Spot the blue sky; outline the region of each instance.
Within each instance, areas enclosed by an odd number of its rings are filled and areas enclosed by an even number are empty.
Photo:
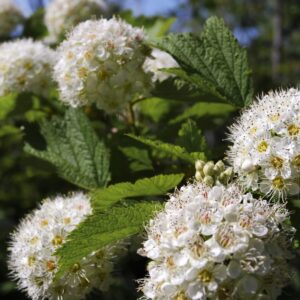
[[[129,9],[133,11],[134,15],[140,15],[142,14],[147,16],[158,15],[164,15],[171,11],[178,9],[178,6],[183,3],[186,3],[187,0],[105,0],[109,3],[116,3],[120,5],[124,9]],[[242,45],[247,45],[255,38],[260,34],[256,27],[246,28],[235,28],[234,31],[235,36],[236,36]],[[38,5],[39,4],[43,4],[45,5],[52,0],[13,0],[24,12],[27,16],[31,14]],[[179,14],[179,18],[188,18],[189,15],[184,16]],[[184,29],[181,27],[180,31]]]
[[[123,9],[131,9],[136,16],[142,14],[150,16],[151,15],[162,14],[166,13],[171,10],[175,9],[180,4],[185,2],[187,0],[122,0],[110,0],[106,2],[117,3],[122,5]],[[26,14],[30,14],[32,11],[32,9],[37,3],[42,2],[46,4],[52,0],[13,0]]]

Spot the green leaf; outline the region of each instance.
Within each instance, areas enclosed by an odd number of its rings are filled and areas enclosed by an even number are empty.
[[[135,147],[120,147],[121,152],[129,159],[130,163],[130,169],[135,172],[139,171],[152,170],[153,170],[152,162],[151,161],[149,157],[148,151],[144,149],[140,149]]]
[[[170,101],[164,100],[166,99],[156,98],[149,98],[139,103],[139,107],[141,112],[145,115],[150,117],[153,121],[157,123],[158,122],[170,111],[171,107]]]
[[[171,174],[169,175],[160,175],[149,178],[146,178],[138,180],[133,184],[128,182],[119,183],[108,187],[103,189],[99,189],[92,192],[91,195],[93,206],[98,209],[105,209],[113,205],[121,200],[128,198],[146,196],[155,196],[164,195],[171,189],[177,186],[182,180],[184,176],[183,174]]]
[[[13,111],[16,105],[16,101],[18,94],[8,94],[10,95],[0,97],[0,120],[4,120],[7,116],[9,113]]]
[[[13,135],[22,134],[22,133],[21,129],[15,126],[11,125],[4,125],[0,126],[0,138],[10,135]]]
[[[157,140],[153,140],[142,137],[139,137],[132,134],[128,134],[126,135],[136,140],[153,148],[175,157],[179,158],[189,163],[194,163],[196,159],[206,160],[205,154],[202,152],[188,153],[186,149],[180,146],[162,142],[162,141]]]
[[[68,240],[56,253],[59,258],[59,269],[56,275],[56,279],[58,279],[64,274],[70,270],[74,264],[80,262],[80,260],[94,251],[98,251],[102,248],[119,240],[138,233],[143,229],[143,225],[151,218],[152,218],[155,212],[162,208],[162,205],[158,202],[141,202],[128,206],[114,207],[104,213],[97,211],[82,223],[68,236]]]
[[[246,51],[239,46],[236,39],[225,25],[224,22],[216,17],[210,17],[207,21],[201,36],[189,33],[179,34],[171,34],[155,42],[154,46],[170,53],[182,67],[183,71],[169,70],[173,73],[191,83],[200,90],[207,89],[216,99],[218,94],[221,96],[217,102],[221,100],[239,107],[245,106],[251,103],[253,96],[253,90],[247,58]]]
[[[55,165],[60,176],[74,184],[87,189],[92,189],[105,186],[110,179],[109,164],[109,151],[99,139],[85,114],[80,110],[72,109],[68,109],[64,119],[55,117],[50,121],[45,121],[41,122],[41,132],[47,143],[46,151],[35,149],[28,144],[25,145],[25,151],[37,157],[45,160]]]
[[[185,120],[192,117],[200,118],[206,116],[226,116],[230,113],[234,111],[235,111],[235,109],[232,105],[223,103],[211,103],[199,102],[188,108],[181,114],[174,119],[170,121],[170,124],[174,124]]]
[[[147,36],[152,38],[164,36],[170,29],[171,25],[175,22],[176,18],[165,18],[158,16],[150,17],[142,16],[136,17],[131,13],[133,12],[128,10],[126,11],[122,11],[120,14],[121,18],[122,18],[132,25],[138,27],[142,27],[146,30]]]
[[[179,139],[178,138],[178,143],[182,146],[189,152],[205,152],[207,147],[205,139],[201,131],[193,120],[188,120],[184,123],[183,123],[178,133]]]

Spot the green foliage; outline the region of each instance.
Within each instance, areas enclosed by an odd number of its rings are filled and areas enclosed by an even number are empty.
[[[23,33],[25,37],[31,37],[35,39],[44,37],[48,34],[47,28],[44,23],[44,9],[40,8],[41,9],[36,10],[30,17],[26,19],[26,21],[24,25],[24,33]]]
[[[94,251],[98,251],[103,247],[132,235],[139,233],[143,229],[143,225],[152,217],[154,213],[162,207],[159,202],[141,202],[127,205],[114,207],[105,213],[97,211],[77,227],[68,237],[68,242],[63,245],[56,253],[59,257],[59,269],[55,276],[58,278],[70,269],[76,263],[80,262],[81,259]]]
[[[253,91],[249,68],[247,61],[246,51],[239,46],[235,38],[222,20],[212,16],[206,23],[201,36],[190,33],[180,34],[171,34],[153,43],[155,46],[170,53],[178,62],[183,69],[170,69],[169,71],[179,77],[188,82],[201,91],[206,91],[218,102],[227,102],[236,106],[241,107],[245,106],[251,103],[253,95]]]
[[[131,11],[124,11],[120,14],[121,18],[122,18],[132,25],[138,27],[143,27],[147,33],[148,36],[152,38],[164,36],[169,30],[172,25],[175,21],[177,19],[173,18],[167,18],[155,16],[150,18],[145,16],[134,17]]]
[[[169,190],[177,186],[182,180],[184,176],[183,174],[171,174],[169,175],[160,175],[149,178],[145,178],[138,180],[133,184],[128,182],[119,183],[108,187],[103,189],[99,189],[91,193],[92,202],[94,207],[98,209],[105,209],[113,205],[121,200],[128,198],[146,196],[157,196],[166,194]]]
[[[25,151],[37,157],[52,163],[57,168],[59,175],[68,181],[74,184],[87,189],[92,189],[105,186],[110,179],[109,164],[109,152],[102,141],[101,142],[93,129],[88,119],[81,110],[71,109],[67,109],[64,120],[58,117],[54,117],[51,121],[45,121],[41,122],[41,131],[47,143],[46,150],[39,150],[34,148],[28,144],[25,145]]]
[[[17,94],[8,94],[10,95],[0,97],[0,120],[2,120],[6,118],[10,112],[12,112],[15,107],[16,104]]]
[[[195,161],[199,159],[204,160],[206,160],[205,154],[202,152],[196,152],[188,153],[186,149],[180,146],[162,142],[163,141],[156,140],[152,140],[147,138],[141,137],[136,136],[132,134],[128,134],[128,136],[136,140],[153,148],[163,152],[169,155],[174,156],[180,159],[189,163],[194,164]]]
[[[160,121],[164,116],[170,112],[171,106],[172,105],[169,100],[158,98],[149,98],[139,103],[139,107],[142,113],[147,116],[151,118],[156,123]]]
[[[130,163],[130,168],[133,172],[149,170],[153,170],[152,162],[151,161],[149,157],[148,151],[144,149],[140,149],[135,147],[120,147],[121,152],[129,159]]]
[[[223,116],[227,117],[231,112],[235,111],[235,109],[232,105],[223,103],[208,103],[198,102],[184,111],[183,113],[179,115],[174,119],[170,120],[170,124],[173,124],[178,123],[192,117],[195,118],[200,118],[206,116]]]
[[[182,146],[189,152],[205,152],[205,151],[207,147],[205,139],[201,131],[193,120],[188,120],[184,123],[183,123],[178,133],[179,138],[178,139],[178,144]]]

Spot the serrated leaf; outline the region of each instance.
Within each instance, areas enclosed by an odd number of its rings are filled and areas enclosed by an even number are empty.
[[[80,110],[72,109],[68,109],[65,115],[65,120],[55,117],[50,121],[45,121],[41,122],[41,132],[47,143],[46,150],[42,151],[34,148],[28,144],[25,145],[25,151],[37,157],[45,160],[55,165],[60,176],[74,184],[87,189],[92,189],[105,186],[110,179],[109,164],[109,152],[102,141],[100,141],[85,114]]]
[[[153,170],[152,162],[151,161],[149,157],[148,151],[144,149],[140,149],[135,147],[120,147],[121,152],[129,159],[130,163],[130,169],[135,172],[139,171],[152,170]]]
[[[64,274],[76,263],[80,262],[81,259],[91,253],[119,240],[138,233],[143,229],[143,225],[152,217],[156,211],[162,208],[162,205],[158,202],[141,202],[128,206],[114,207],[105,213],[97,211],[82,223],[68,236],[68,240],[56,253],[59,258],[59,269],[56,275],[56,279],[57,279]]]
[[[187,152],[186,148],[180,147],[180,146],[162,142],[162,141],[157,140],[153,140],[142,137],[139,137],[132,134],[128,134],[126,135],[140,142],[160,151],[164,152],[169,155],[174,156],[187,162],[193,164],[197,159],[206,160],[205,154],[202,152],[193,153],[193,154]]]
[[[105,209],[113,205],[123,199],[135,197],[148,196],[157,196],[166,194],[170,190],[177,186],[182,180],[184,176],[183,174],[171,174],[169,175],[160,175],[149,178],[146,178],[138,180],[133,184],[128,182],[119,183],[108,187],[103,189],[99,189],[91,193],[92,202],[94,207],[98,209]]]
[[[193,120],[188,120],[184,123],[183,123],[178,133],[179,138],[178,139],[178,143],[182,146],[189,152],[205,152],[206,150],[206,142],[204,137],[201,131]]]
[[[245,106],[251,103],[253,95],[253,89],[247,60],[246,51],[239,46],[236,39],[225,25],[224,22],[216,17],[212,17],[207,20],[201,36],[190,33],[178,34],[171,34],[155,42],[154,46],[170,53],[177,61],[184,71],[177,74],[177,75],[192,83],[200,90],[208,86],[210,93],[215,90],[223,97],[220,99],[239,107]],[[179,72],[174,70],[170,72]]]
[[[170,124],[174,124],[185,120],[192,117],[195,118],[200,118],[206,116],[226,116],[230,113],[234,111],[235,111],[235,109],[232,105],[223,103],[207,103],[199,102],[188,108],[181,114],[174,119],[170,121]]]

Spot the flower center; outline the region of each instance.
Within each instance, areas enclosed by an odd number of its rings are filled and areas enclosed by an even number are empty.
[[[277,189],[282,190],[285,186],[284,181],[282,177],[279,176],[275,178],[276,179],[273,179],[272,183],[274,188],[275,187]]]
[[[48,271],[53,271],[55,268],[55,262],[51,260],[50,260],[46,262],[46,266]]]
[[[273,167],[277,169],[281,169],[283,165],[283,161],[285,161],[279,157],[275,156],[271,158],[271,163]]]
[[[39,238],[36,236],[34,236],[30,241],[31,244],[34,245],[38,242]]]
[[[300,132],[300,128],[294,124],[290,124],[288,127],[288,131],[291,136],[294,136],[299,134]]]
[[[300,167],[300,154],[296,156],[295,157],[293,161],[294,165],[297,165],[295,166]]]
[[[63,241],[63,240],[62,236],[57,235],[53,238],[52,243],[55,247],[56,246],[61,245]]]
[[[254,135],[257,131],[257,127],[252,127],[250,130],[250,134]]]
[[[217,234],[216,236],[216,240],[219,244],[220,246],[224,248],[228,248],[234,244],[234,239],[235,237],[234,232],[233,232],[231,227],[229,226],[225,226],[225,228],[220,229]]]
[[[188,298],[186,297],[184,292],[179,292],[174,298],[173,300],[188,300]]]
[[[268,147],[268,143],[264,140],[262,141],[261,141],[257,147],[257,149],[260,153],[265,152],[266,152],[266,151]]]
[[[40,222],[40,226],[43,227],[47,226],[49,222],[47,222],[49,221],[45,219]]]
[[[200,280],[201,281],[205,283],[209,283],[212,279],[212,273],[207,270],[205,270],[201,271],[198,275],[198,277]]]
[[[79,271],[81,268],[80,264],[78,263],[76,263],[72,266],[71,271],[71,272],[75,273]]]
[[[166,264],[168,268],[173,268],[175,265],[174,260],[172,256],[168,257],[166,260]]]
[[[27,260],[29,266],[31,266],[35,263],[36,259],[35,256],[29,256]]]
[[[208,212],[204,213],[204,214],[200,216],[200,222],[201,224],[205,224],[206,225],[211,223],[212,222],[211,215],[209,212]]]
[[[67,225],[71,223],[71,218],[67,217],[66,219],[65,217],[63,221],[65,225],[66,224]]]

